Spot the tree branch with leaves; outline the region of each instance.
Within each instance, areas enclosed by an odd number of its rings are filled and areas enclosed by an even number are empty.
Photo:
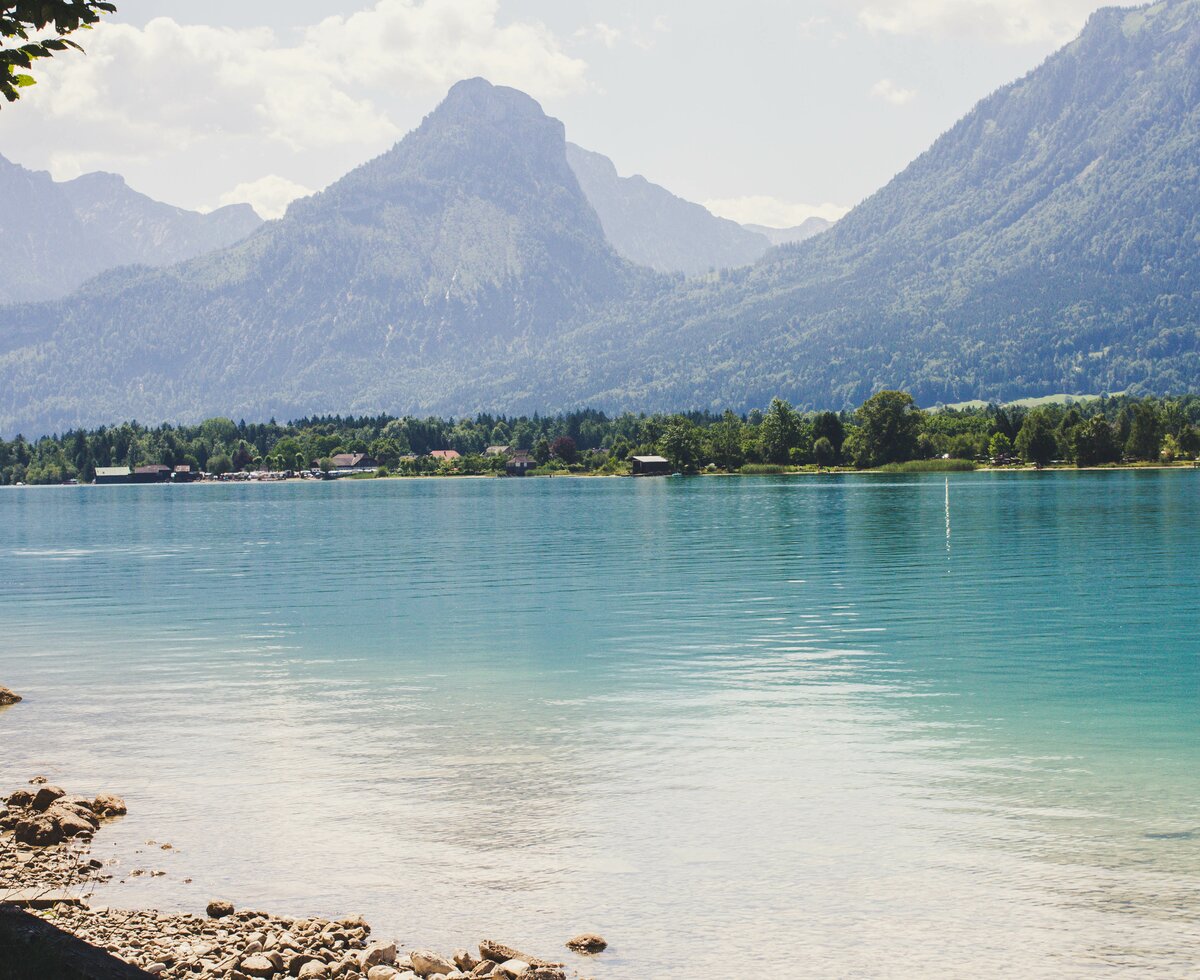
[[[105,14],[117,11],[114,3],[97,0],[18,0],[11,2],[0,1],[0,93],[7,102],[14,102],[21,96],[21,90],[35,84],[33,76],[27,73],[36,61],[69,49],[83,50],[81,46],[67,36],[79,31],[89,29]]]

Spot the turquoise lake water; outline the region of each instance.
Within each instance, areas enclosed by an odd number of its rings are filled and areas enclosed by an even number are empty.
[[[604,933],[612,951],[578,967],[598,980],[724,976],[857,976],[1197,976],[1200,965],[1200,476],[1198,471],[670,480],[388,481],[310,484],[17,489],[0,492],[0,681],[28,698],[0,715],[0,789],[44,773],[73,792],[110,791],[126,796],[131,814],[99,837],[99,856],[126,855],[97,901],[198,910],[216,896],[286,914],[367,915],[381,935],[446,950],[489,936],[546,956],[579,931]]]

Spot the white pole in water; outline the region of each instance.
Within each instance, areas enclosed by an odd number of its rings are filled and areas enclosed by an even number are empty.
[[[951,549],[951,524],[950,497],[949,478],[946,476],[945,497],[946,538],[946,547],[949,556]]]

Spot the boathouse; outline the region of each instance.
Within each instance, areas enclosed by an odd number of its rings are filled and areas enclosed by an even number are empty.
[[[171,467],[159,464],[138,467],[134,469],[131,479],[133,483],[157,483],[169,481],[173,472]]]
[[[633,476],[667,476],[672,472],[671,463],[662,456],[635,456],[631,458]]]
[[[127,484],[132,482],[132,470],[127,466],[96,467],[94,483],[98,485],[111,484]]]

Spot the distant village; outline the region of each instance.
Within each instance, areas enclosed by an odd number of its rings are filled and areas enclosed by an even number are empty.
[[[308,469],[271,470],[265,467],[261,469],[214,474],[195,469],[191,465],[108,466],[95,468],[94,485],[117,485],[208,482],[278,482],[292,480],[334,480],[346,478],[388,475],[387,471],[377,459],[366,453],[339,453],[324,461],[313,461]],[[507,446],[488,446],[483,455],[488,459],[504,458],[502,475],[509,477],[524,477],[539,466],[531,451]],[[631,476],[669,476],[674,468],[665,457],[653,456],[631,456]],[[423,457],[410,453],[400,460],[414,463],[423,458],[437,465],[452,464],[463,457],[455,450],[434,450]]]

